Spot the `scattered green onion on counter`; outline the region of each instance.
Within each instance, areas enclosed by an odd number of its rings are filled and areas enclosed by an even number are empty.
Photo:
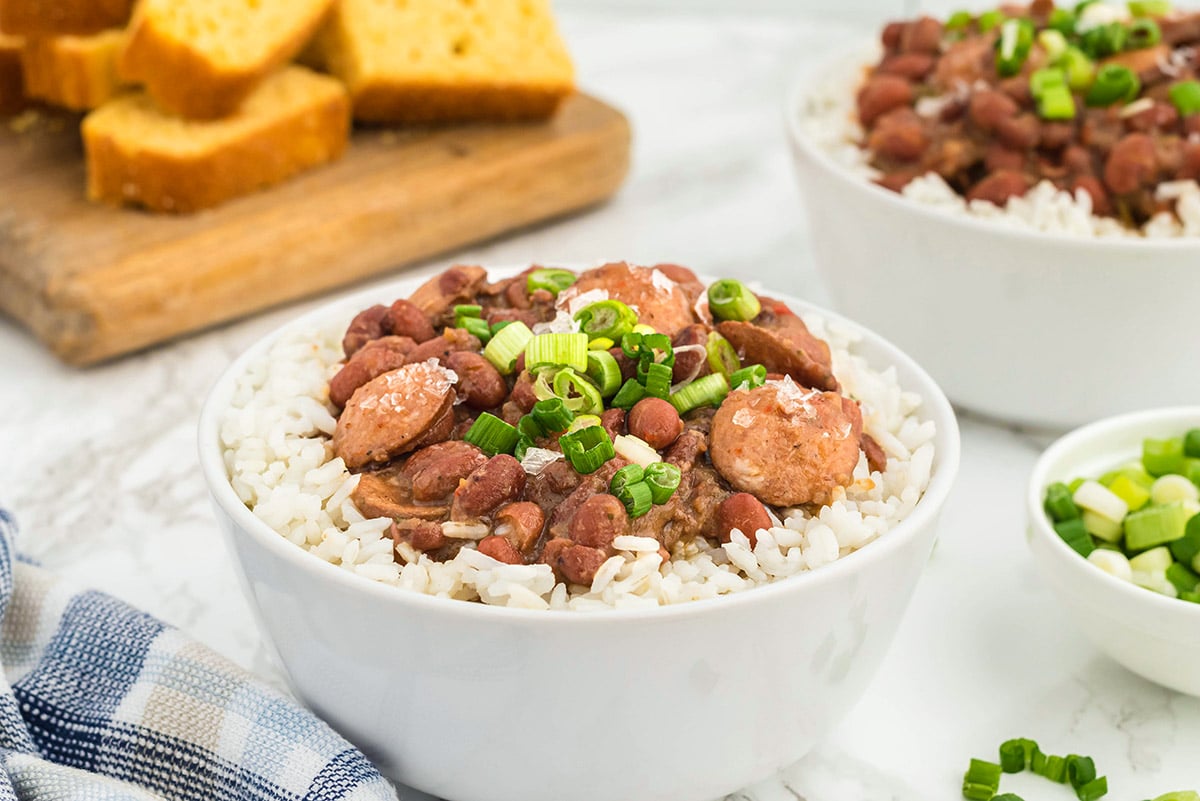
[[[1168,90],[1169,99],[1181,116],[1186,116],[1200,112],[1200,82],[1193,80],[1188,80],[1175,83]]]
[[[1021,801],[1020,797],[1013,794],[997,795],[1002,773],[1011,774],[1020,773],[1027,769],[1040,776],[1056,783],[1069,784],[1080,801],[1097,801],[1108,792],[1106,777],[1098,776],[1092,757],[1071,754],[1065,757],[1044,754],[1035,741],[1023,737],[1003,742],[999,748],[1000,764],[972,758],[963,782],[963,797],[973,800],[996,801],[1000,799],[1015,799]]]
[[[748,321],[757,317],[761,310],[761,304],[757,297],[740,281],[733,279],[723,279],[710,285],[707,295],[710,309],[713,315],[721,320]]]
[[[968,770],[964,776],[962,791],[963,797],[972,801],[990,801],[999,788],[1002,766],[982,760],[971,759]]]
[[[516,427],[485,411],[474,422],[463,438],[467,442],[474,445],[489,455],[506,454],[511,454],[516,446],[521,436]]]
[[[571,286],[576,280],[576,275],[569,270],[550,268],[543,268],[532,271],[527,278],[527,292],[531,294],[540,289],[547,290],[556,296],[563,290]]]

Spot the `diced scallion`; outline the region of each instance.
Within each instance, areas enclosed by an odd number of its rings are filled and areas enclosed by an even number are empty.
[[[706,352],[707,362],[712,372],[718,372],[730,376],[741,367],[740,360],[734,348],[720,333],[714,331],[709,333],[706,343]]]
[[[1176,439],[1146,439],[1143,443],[1142,461],[1147,472],[1152,476],[1157,477],[1168,474],[1181,472],[1184,466],[1183,441]]]
[[[569,270],[550,268],[535,269],[528,275],[526,283],[527,292],[531,294],[538,290],[546,290],[556,295],[576,282],[576,275]]]
[[[573,318],[580,324],[581,331],[590,339],[603,338],[615,341],[625,334],[632,331],[638,320],[636,312],[620,301],[611,299],[590,304],[576,313]]]
[[[601,397],[608,398],[614,395],[621,386],[622,375],[616,359],[606,350],[588,350],[587,355],[587,375],[597,387]]]
[[[507,375],[513,372],[517,360],[534,336],[533,332],[522,322],[516,321],[493,333],[492,337],[484,349],[484,357],[502,374]]]
[[[640,400],[645,396],[645,389],[636,379],[630,378],[624,384],[612,399],[610,405],[614,408],[618,408],[627,410],[631,408]]]
[[[547,333],[534,336],[528,343],[525,350],[526,362],[526,369],[532,371],[544,366],[564,366],[580,372],[586,372],[588,363],[588,341],[586,333]]]
[[[658,505],[665,504],[671,497],[680,484],[682,475],[680,468],[672,464],[663,462],[656,462],[644,468],[644,479],[651,491],[654,503]]]
[[[1096,481],[1087,481],[1073,493],[1072,500],[1081,510],[1090,510],[1101,516],[1118,523],[1122,521],[1128,512],[1128,505],[1109,489]]]
[[[1001,765],[977,759],[971,759],[968,769],[964,777],[962,791],[964,798],[974,801],[990,801],[998,790],[1001,776]]]
[[[1130,14],[1135,17],[1151,17],[1164,16],[1170,13],[1172,9],[1172,4],[1167,0],[1129,0],[1128,7]]]
[[[559,445],[564,455],[576,471],[582,474],[589,474],[594,472],[615,455],[614,445],[604,428],[599,426],[591,426],[559,437]]]
[[[1056,482],[1047,487],[1044,508],[1053,521],[1058,522],[1078,518],[1081,512],[1072,499],[1070,489],[1061,482]]]
[[[1185,80],[1173,84],[1168,91],[1168,97],[1181,116],[1186,116],[1200,112],[1200,82],[1193,80]]]
[[[729,392],[729,383],[723,374],[715,373],[700,378],[683,387],[670,396],[670,401],[680,415],[697,408],[704,406],[718,406]]]
[[[494,455],[503,453],[512,454],[520,435],[515,427],[489,413],[483,412],[475,421],[463,437],[466,442],[474,445],[489,455]]]
[[[1154,504],[1163,505],[1177,501],[1189,501],[1194,503],[1200,500],[1200,489],[1183,475],[1175,474],[1167,474],[1156,479],[1150,489],[1150,499]]]
[[[1184,536],[1190,516],[1182,501],[1162,506],[1151,506],[1134,513],[1129,514],[1125,520],[1126,547],[1131,551],[1139,551],[1178,540]]]
[[[722,320],[748,321],[756,317],[762,308],[758,299],[742,282],[735,279],[725,279],[711,284],[708,290],[709,307],[714,316]]]

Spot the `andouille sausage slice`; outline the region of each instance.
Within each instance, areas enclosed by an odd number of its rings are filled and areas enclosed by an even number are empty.
[[[418,345],[409,355],[409,361],[414,363],[426,361],[430,359],[437,359],[448,366],[448,358],[452,353],[464,351],[478,351],[481,347],[481,341],[465,329],[455,328],[446,328],[440,336],[434,337]]]
[[[774,316],[768,319],[762,313],[754,322],[725,321],[718,324],[718,332],[727,339],[742,356],[744,364],[762,364],[769,372],[786,374],[805,386],[823,390],[837,390],[838,384],[832,373],[831,353],[827,344],[813,336],[800,318],[790,314]]]
[[[434,320],[444,316],[451,311],[454,305],[471,301],[484,286],[487,280],[487,273],[482,267],[457,265],[432,278],[420,287],[410,296],[409,301]]]
[[[453,426],[454,374],[432,361],[407,365],[379,376],[358,388],[347,403],[339,419],[332,441],[333,450],[352,470],[374,462],[383,462],[430,442],[424,436],[449,417],[450,425],[443,437],[448,436]]]
[[[836,393],[805,389],[786,379],[751,390],[731,391],[713,418],[710,456],[718,472],[734,489],[753,494],[762,501],[779,507],[811,503],[826,504],[832,499],[834,488],[849,486],[860,455],[862,427],[861,411],[855,402]]]
[[[411,338],[404,336],[384,336],[368,342],[354,352],[347,362],[330,381],[329,392],[330,401],[339,407],[343,407],[358,388],[379,375],[403,366],[416,344]]]
[[[413,453],[404,464],[401,472],[411,479],[413,500],[426,502],[449,498],[459,486],[460,482],[485,463],[488,458],[480,449],[469,443],[459,440],[451,440],[431,445]]]
[[[582,293],[597,289],[605,291],[609,297],[637,309],[640,322],[672,337],[686,326],[697,321],[692,300],[687,290],[660,270],[617,262],[583,272],[573,286],[559,295],[559,306]]]
[[[351,499],[358,510],[367,518],[383,517],[398,519],[437,521],[444,519],[450,508],[446,505],[412,504],[405,480],[394,470],[390,468],[374,472],[365,472],[360,474],[356,488],[351,492]]]

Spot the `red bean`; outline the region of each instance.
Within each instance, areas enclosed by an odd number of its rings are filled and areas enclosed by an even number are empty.
[[[1143,187],[1154,183],[1157,177],[1157,168],[1154,142],[1150,136],[1142,133],[1134,133],[1126,136],[1118,141],[1109,154],[1104,170],[1104,182],[1112,192],[1119,195],[1132,193]]]
[[[1017,103],[1002,93],[992,90],[984,90],[973,93],[968,108],[968,115],[971,122],[982,131],[986,133],[992,132],[1002,120],[1015,116],[1019,109]]]
[[[931,17],[926,16],[909,23],[903,30],[900,43],[900,49],[907,53],[926,53],[935,55],[939,53],[943,28],[941,22]]]
[[[436,550],[442,547],[447,543],[440,524],[426,521],[420,521],[409,532],[410,543],[415,550],[426,552]]]
[[[507,383],[493,365],[482,355],[468,351],[459,351],[448,354],[446,365],[458,376],[457,391],[468,407],[479,410],[492,409],[502,404],[508,395]]]
[[[350,324],[343,339],[343,349],[347,358],[351,357],[368,342],[383,336],[386,332],[384,328],[384,322],[387,316],[388,308],[380,304],[371,307],[357,314]]]
[[[559,551],[553,567],[569,582],[586,586],[590,585],[598,569],[608,558],[605,552],[591,547],[575,544],[571,544]]]
[[[432,339],[435,335],[434,329],[428,318],[421,309],[409,301],[404,299],[394,301],[387,314],[387,325],[392,334],[409,337],[419,344]]]
[[[1132,115],[1124,119],[1127,130],[1150,133],[1157,130],[1162,131],[1172,131],[1179,122],[1179,113],[1172,104],[1163,102],[1156,102],[1152,107]]]
[[[912,103],[914,96],[913,88],[907,80],[897,76],[884,74],[873,76],[860,91],[857,98],[860,121],[862,125],[869,128],[880,117],[887,112],[897,108],[906,107]]]
[[[1025,113],[1016,116],[1001,119],[996,126],[996,135],[999,140],[1013,149],[1022,150],[1031,150],[1037,146],[1041,137],[1041,124],[1037,117],[1032,114]]]
[[[899,47],[906,23],[902,22],[889,22],[884,27],[881,34],[881,42],[887,50],[895,50]]]
[[[578,508],[570,522],[568,530],[570,539],[581,545],[604,549],[610,548],[614,538],[628,533],[630,524],[629,518],[623,503],[611,494],[598,494],[589,498]]]
[[[879,178],[875,180],[876,184],[884,188],[898,193],[903,191],[904,187],[918,176],[919,172],[909,171],[890,172],[883,175]]]
[[[343,407],[357,389],[378,376],[402,366],[406,363],[408,354],[414,349],[415,343],[408,337],[386,336],[370,341],[354,352],[348,361],[330,381],[329,390],[330,401],[339,407]]]
[[[615,440],[616,436],[621,435],[625,433],[625,426],[626,414],[624,410],[619,408],[614,408],[605,411],[601,415],[601,425],[609,435],[610,438]]]
[[[503,536],[491,535],[480,541],[477,547],[479,552],[491,557],[496,560],[507,564],[524,564],[524,559],[521,553]]]
[[[1030,187],[1029,179],[1022,174],[1006,170],[1001,170],[986,177],[971,187],[966,196],[968,200],[984,200],[1003,207],[1011,197],[1024,195]]]
[[[718,506],[716,515],[719,534],[722,542],[730,542],[730,531],[735,528],[741,531],[749,540],[752,546],[757,543],[756,532],[761,529],[768,529],[773,525],[765,506],[753,494],[742,492],[731,495]]]
[[[1183,119],[1183,125],[1184,133],[1189,136],[1196,135],[1200,135],[1200,114],[1191,114]]]
[[[504,535],[514,547],[523,553],[529,553],[536,543],[542,532],[545,522],[545,516],[542,509],[536,504],[526,500],[508,504],[499,509],[495,515],[496,527],[505,526],[509,527]]]
[[[1175,178],[1185,180],[1195,180],[1200,177],[1200,142],[1188,140],[1184,143],[1181,155],[1181,162]]]
[[[1042,125],[1040,147],[1046,150],[1057,151],[1071,144],[1075,131],[1073,124],[1062,122],[1047,122]]]
[[[429,502],[448,498],[467,477],[487,461],[486,455],[474,445],[460,440],[451,440],[429,446],[412,454],[404,465],[402,471],[411,481],[413,500],[420,502]]]
[[[409,355],[409,363],[423,362],[432,359],[437,359],[445,365],[450,354],[459,351],[479,351],[481,347],[480,341],[464,329],[452,328],[446,328],[441,336],[430,339],[417,346]]]
[[[1092,154],[1087,148],[1076,145],[1072,145],[1065,150],[1063,156],[1063,166],[1067,168],[1068,172],[1079,174],[1091,174],[1093,170]]]
[[[901,161],[915,161],[922,155],[929,141],[924,131],[921,118],[908,108],[901,108],[890,112],[882,117],[868,138],[868,146],[876,155]]]
[[[474,471],[455,492],[450,518],[455,521],[476,519],[519,497],[525,485],[526,475],[519,461],[509,454],[498,454]]]
[[[644,398],[632,407],[628,416],[628,427],[630,434],[643,440],[657,450],[665,449],[678,438],[683,429],[683,422],[672,404],[660,398]]]
[[[911,81],[919,81],[925,78],[932,69],[936,61],[936,56],[926,53],[905,53],[885,58],[879,67],[879,73],[896,75]]]
[[[1002,170],[1019,171],[1024,167],[1026,160],[1026,154],[1013,150],[998,142],[994,142],[989,145],[985,158],[985,166],[988,172],[992,173]]]
[[[1111,214],[1112,210],[1111,204],[1100,180],[1093,175],[1081,175],[1074,179],[1071,186],[1072,193],[1082,190],[1092,197],[1093,213],[1099,215],[1106,215]]]

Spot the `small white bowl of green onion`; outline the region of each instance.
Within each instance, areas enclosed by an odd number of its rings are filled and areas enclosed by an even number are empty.
[[[1109,418],[1073,431],[1051,445],[1037,462],[1028,490],[1029,540],[1035,559],[1047,581],[1095,645],[1130,670],[1166,687],[1200,696],[1200,406],[1153,410]]]

